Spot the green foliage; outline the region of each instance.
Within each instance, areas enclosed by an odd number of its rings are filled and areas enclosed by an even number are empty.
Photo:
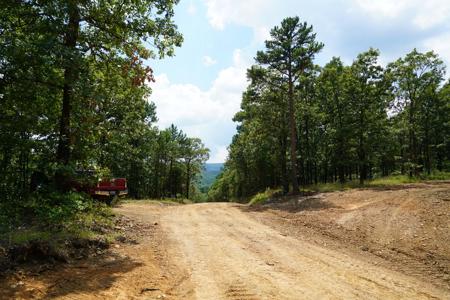
[[[65,221],[73,220],[74,217],[80,213],[88,210],[92,204],[92,201],[79,193],[70,192],[65,194],[54,192],[47,193],[30,196],[30,200],[24,208],[27,214],[33,214],[44,224],[52,225],[59,224]]]
[[[151,92],[150,85],[154,80],[153,71],[147,64],[148,60],[173,55],[175,48],[180,46],[183,39],[173,20],[176,0],[100,1],[58,1],[3,1],[0,10],[0,101],[0,227],[3,232],[13,230],[23,225],[34,230],[78,231],[83,235],[87,224],[110,218],[101,205],[83,194],[75,192],[74,181],[79,185],[94,185],[99,178],[127,177],[130,196],[138,198],[151,197],[176,197],[181,195],[196,196],[196,179],[203,163],[208,158],[208,151],[198,139],[188,137],[174,126],[162,131],[153,125],[157,121],[155,104],[148,101]],[[84,171],[94,170],[96,176],[83,175]]]
[[[5,221],[0,228],[0,241],[3,245],[24,244],[29,242],[38,240],[46,242],[51,242],[55,248],[64,248],[64,242],[71,239],[86,239],[103,238],[109,240],[114,237],[110,234],[104,232],[112,229],[113,224],[111,220],[112,214],[111,209],[104,204],[94,201],[88,197],[78,193],[73,193],[63,194],[56,192],[44,192],[42,193],[30,195],[28,199],[16,207],[14,218],[9,214],[0,213],[0,215]]]
[[[266,188],[281,188],[285,195],[290,189],[295,192],[295,182],[299,182],[304,191],[330,191],[358,187],[371,187],[412,182],[419,180],[444,179],[450,170],[450,82],[443,84],[445,65],[434,52],[421,53],[415,50],[384,68],[378,63],[379,51],[372,48],[358,55],[351,65],[345,65],[340,58],[335,57],[323,67],[314,65],[312,58],[321,47],[315,40],[312,28],[300,23],[298,18],[288,18],[271,31],[271,37],[266,43],[266,50],[257,52],[255,65],[248,69],[247,75],[250,82],[242,97],[241,110],[233,117],[237,125],[237,133],[233,138],[223,172],[209,190],[208,196],[211,201],[241,200],[256,194],[262,199]],[[296,31],[304,33],[305,43],[297,43]],[[286,48],[297,55],[297,59],[289,60]],[[302,55],[310,50],[310,59],[303,60]]]
[[[316,41],[316,35],[313,31],[313,27],[304,22],[300,22],[299,17],[289,17],[282,20],[280,27],[276,26],[270,31],[271,38],[265,42],[266,51],[258,51],[255,60],[259,65],[248,72],[249,78],[253,80],[256,86],[262,81],[271,86],[271,89],[279,92],[284,90],[286,93],[287,103],[280,106],[283,115],[287,116],[286,124],[282,123],[282,134],[283,144],[286,144],[287,138],[287,130],[289,134],[290,170],[290,181],[293,193],[298,193],[297,162],[298,123],[296,118],[295,91],[296,86],[299,82],[302,87],[301,77],[314,70],[313,59],[316,54],[321,51],[324,45]],[[283,187],[286,193],[288,187],[286,175],[283,175]],[[249,97],[259,98],[256,91],[249,93]],[[283,173],[285,173],[285,162],[283,158]],[[272,75],[267,78],[267,74]]]
[[[435,171],[429,175],[427,174],[423,174],[418,177],[411,177],[407,175],[395,175],[384,177],[377,178],[367,181],[362,185],[358,182],[334,183],[321,183],[314,185],[310,185],[306,186],[303,190],[305,192],[330,192],[339,191],[357,188],[384,188],[395,187],[395,186],[413,183],[417,183],[436,180],[450,180],[450,172],[443,172]]]
[[[213,184],[217,177],[222,171],[223,167],[223,163],[206,163],[201,174],[200,184],[199,182],[200,189],[203,193],[207,192],[212,184]]]
[[[1,228],[4,232],[10,228],[14,228],[17,226],[38,226],[44,228],[51,228],[64,227],[66,223],[69,224],[77,221],[80,216],[87,217],[91,214],[103,211],[105,205],[98,202],[94,202],[89,196],[76,192],[62,193],[54,191],[43,191],[33,193],[19,203],[14,204],[14,214],[7,210],[1,210],[0,215],[5,222],[1,224],[5,226]],[[7,207],[9,203],[2,203],[2,207]]]
[[[301,190],[305,193],[318,192],[322,193],[349,190],[347,189],[361,188],[365,186],[358,183],[360,182],[347,182],[343,183],[336,182],[332,183],[320,183],[312,185],[307,185]]]
[[[191,204],[194,202],[193,201],[189,199],[181,198],[166,198],[162,199],[138,199],[140,200],[133,199],[129,199],[121,201],[121,203],[136,204],[148,204],[161,205],[159,204],[168,205],[174,205]]]
[[[39,240],[43,241],[50,240],[51,236],[51,232],[46,231],[28,230],[21,230],[13,233],[9,236],[8,235],[9,241],[9,243],[14,244],[25,244],[31,241]]]
[[[405,152],[403,159],[404,165],[410,176],[417,176],[424,168],[429,174],[433,167],[432,156],[437,156],[437,163],[442,170],[443,160],[446,155],[443,151],[448,141],[445,129],[448,124],[448,102],[439,90],[445,73],[445,65],[435,52],[431,51],[426,53],[420,53],[416,49],[389,65],[387,76],[393,83],[393,90],[396,97],[391,106],[398,112],[398,118],[403,119],[404,133],[407,137]]]
[[[152,197],[159,198],[174,197],[177,203],[191,203],[190,199],[183,199],[182,195],[192,198],[198,198],[196,186],[201,167],[208,158],[209,151],[199,139],[188,137],[174,126],[164,130],[156,129],[156,106],[147,100],[151,92],[149,83],[154,82],[153,71],[145,62],[149,59],[173,55],[175,47],[180,46],[182,38],[173,21],[173,10],[178,1],[165,0],[111,1],[5,1],[0,8],[0,86],[0,238],[0,245],[23,244],[38,240],[47,242],[55,249],[65,249],[67,240],[101,238],[107,241],[114,239],[111,208],[82,193],[75,192],[75,185],[93,186],[99,178],[127,177],[130,196],[137,198]],[[85,176],[83,171],[95,171],[95,176]]]
[[[267,189],[266,190],[266,191],[258,193],[251,198],[248,204],[251,206],[264,204],[266,202],[272,199],[273,199],[274,195],[279,194],[280,194],[281,190]]]
[[[225,166],[224,171],[218,175],[215,182],[213,183],[208,192],[208,201],[225,201],[227,202],[239,197],[240,193],[239,194],[240,183],[236,169],[232,169],[226,165]]]
[[[372,180],[367,184],[370,186],[385,186],[419,182],[437,180],[450,180],[450,172],[445,172],[435,171],[429,174],[424,173],[416,177],[412,177],[407,175],[396,175],[385,177],[377,178]]]

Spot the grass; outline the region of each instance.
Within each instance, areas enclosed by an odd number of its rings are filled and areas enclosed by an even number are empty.
[[[64,231],[62,230],[58,231],[42,229],[35,227],[30,227],[32,228],[21,229],[5,234],[0,238],[6,240],[7,240],[9,245],[21,245],[26,244],[32,241],[54,241],[56,244],[59,241],[63,241],[73,239],[93,239],[98,238],[103,235],[87,229],[80,229],[76,231]],[[109,240],[111,238],[104,236],[105,239]]]
[[[188,204],[192,204],[193,202],[194,201],[188,199],[182,198],[176,198],[178,199],[172,198],[166,198],[162,199],[141,199],[143,200],[129,199],[121,200],[120,203],[144,204],[160,204],[173,205]]]
[[[301,192],[327,192],[340,191],[352,189],[357,188],[386,188],[399,185],[406,184],[425,182],[429,181],[446,180],[450,180],[450,172],[435,172],[428,175],[428,174],[417,177],[410,177],[406,175],[397,175],[385,177],[376,178],[365,182],[364,185],[360,185],[358,181],[347,182],[343,184],[339,183],[322,183],[315,185],[306,186]]]
[[[263,192],[261,192],[252,197],[248,203],[251,206],[263,204],[274,197],[275,195],[280,193],[281,190],[279,189],[267,189]]]
[[[360,187],[362,186],[355,182],[348,182],[343,184],[339,183],[321,183],[314,185],[308,185],[301,189],[301,192],[307,193],[316,192],[326,192],[341,191]]]
[[[110,208],[102,204],[86,211],[77,213],[74,217],[68,220],[64,220],[57,225],[45,226],[37,224],[32,224],[15,227],[5,232],[0,233],[0,245],[11,247],[13,245],[23,245],[35,241],[48,242],[52,244],[56,247],[64,247],[64,242],[68,240],[79,239],[91,240],[98,239],[102,239],[108,242],[113,241],[117,234],[112,229],[114,225],[113,218],[113,214]]]
[[[52,235],[50,232],[46,231],[41,231],[34,229],[26,229],[24,230],[18,230],[7,234],[8,242],[11,244],[24,244],[30,241],[35,240],[50,240],[50,239]]]
[[[20,245],[28,243],[32,241],[55,242],[57,244],[66,240],[77,239],[85,239],[89,240],[96,239],[102,239],[108,242],[112,242],[117,237],[117,233],[112,230],[114,225],[113,218],[113,214],[110,208],[103,205],[98,205],[97,207],[86,212],[80,213],[70,220],[65,220],[56,227],[24,226],[15,228],[7,232],[0,233],[0,245]],[[127,199],[119,201],[122,203],[136,203],[157,204],[176,205],[192,203],[192,201],[185,199],[172,199],[168,198],[156,200],[152,199],[138,200]],[[98,228],[107,229],[105,233]]]

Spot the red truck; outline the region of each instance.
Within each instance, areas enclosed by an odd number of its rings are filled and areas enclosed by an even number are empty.
[[[67,184],[68,188],[79,192],[83,192],[89,194],[93,198],[104,202],[110,205],[114,199],[118,197],[128,195],[127,181],[126,178],[118,178],[97,180],[96,173],[94,170],[77,170],[75,175]],[[30,191],[33,192],[38,190],[51,183],[51,181],[46,174],[40,171],[34,171],[31,177],[30,184]]]
[[[95,187],[89,187],[87,191],[85,191],[95,199],[101,200],[109,205],[118,197],[128,195],[127,180],[124,178],[114,178],[110,180],[103,179],[99,181]]]

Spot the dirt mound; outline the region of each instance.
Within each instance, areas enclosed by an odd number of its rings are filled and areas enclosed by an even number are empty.
[[[21,264],[0,276],[0,299],[84,299],[133,299],[140,298],[144,299],[153,298],[161,299],[173,297],[179,285],[187,275],[181,270],[177,270],[170,264],[166,248],[165,240],[159,224],[159,206],[142,206],[129,205],[115,210],[120,213],[128,213],[128,216],[118,215],[114,227],[116,234],[116,241],[104,248],[96,247],[89,255],[76,260],[70,259],[68,263],[48,263],[42,260],[34,264]],[[84,245],[77,245],[85,249],[90,245],[85,245],[86,241],[79,241]],[[139,214],[146,218],[140,218]]]
[[[416,184],[394,189],[360,189],[341,192],[325,193],[307,197],[301,197],[282,203],[273,203],[251,210],[253,216],[267,224],[300,237],[331,246],[357,249],[370,252],[384,259],[395,268],[405,273],[417,276],[424,279],[433,281],[437,284],[450,290],[450,182],[435,184]]]

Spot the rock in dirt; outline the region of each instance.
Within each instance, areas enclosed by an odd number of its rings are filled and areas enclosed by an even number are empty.
[[[145,288],[141,289],[141,294],[145,293],[146,292],[158,291],[161,289],[157,288]]]

